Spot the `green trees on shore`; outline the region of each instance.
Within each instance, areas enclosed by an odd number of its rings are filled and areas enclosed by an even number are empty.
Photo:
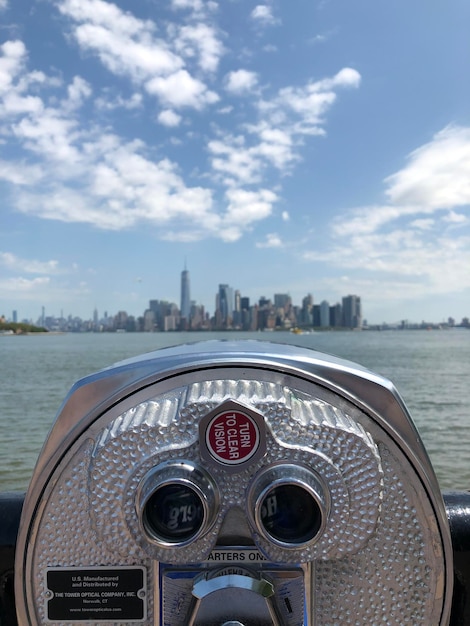
[[[0,321],[0,333],[7,333],[22,334],[40,332],[48,332],[46,328],[35,326],[30,324],[9,322]]]

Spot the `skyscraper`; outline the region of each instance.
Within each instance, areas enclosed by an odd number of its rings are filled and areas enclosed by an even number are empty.
[[[276,309],[283,308],[281,309],[287,310],[287,308],[293,303],[289,294],[281,294],[277,293],[279,294],[274,294],[274,305]]]
[[[234,292],[233,288],[226,284],[219,284],[219,289],[216,300],[216,310],[218,311],[220,318],[220,323],[225,327],[231,327],[232,323],[234,307]]]
[[[241,295],[239,290],[237,289],[234,293],[234,298],[233,321],[233,325],[238,328],[241,324],[241,318],[242,320],[241,311]]]
[[[181,295],[180,312],[181,318],[184,318],[189,321],[190,315],[191,304],[190,299],[190,286],[189,271],[187,270],[185,264],[185,268],[181,274]]]
[[[361,300],[359,296],[353,295],[349,295],[342,298],[343,320],[343,326],[349,328],[361,328],[362,323]]]
[[[320,305],[320,326],[325,328],[326,327],[330,326],[330,308],[329,303],[325,300],[323,300]]]

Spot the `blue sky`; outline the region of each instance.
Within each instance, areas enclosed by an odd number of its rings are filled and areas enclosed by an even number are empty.
[[[191,278],[191,298],[213,312],[218,283],[227,283],[252,300],[288,292],[297,305],[306,294],[333,304],[349,293],[362,296],[364,318],[371,322],[458,319],[470,315],[470,38],[470,6],[467,0],[317,0],[268,1],[222,0],[0,0],[0,314],[37,320],[44,305],[46,314],[92,316],[93,310],[141,315],[152,298],[179,302],[180,274],[186,262]]]

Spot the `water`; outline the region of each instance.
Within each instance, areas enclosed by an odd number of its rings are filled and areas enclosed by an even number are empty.
[[[298,336],[283,332],[275,333],[71,334],[48,336],[0,337],[0,491],[26,489],[39,452],[56,413],[69,389],[77,379],[125,358],[178,343],[217,338],[253,338],[301,345],[357,362],[393,381],[404,399],[419,430],[435,468],[442,489],[470,489],[470,331],[455,329],[446,331],[352,332],[322,332]]]

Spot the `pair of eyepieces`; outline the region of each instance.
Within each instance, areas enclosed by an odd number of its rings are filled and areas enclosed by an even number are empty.
[[[216,522],[220,499],[217,484],[206,469],[188,460],[164,462],[149,471],[142,481],[138,492],[137,509],[143,531],[150,542],[161,547],[183,547],[203,537]],[[280,547],[294,549],[313,544],[318,539],[326,523],[328,504],[325,488],[316,473],[307,467],[283,463],[265,468],[255,476],[247,492],[247,510],[251,524],[265,539]]]

